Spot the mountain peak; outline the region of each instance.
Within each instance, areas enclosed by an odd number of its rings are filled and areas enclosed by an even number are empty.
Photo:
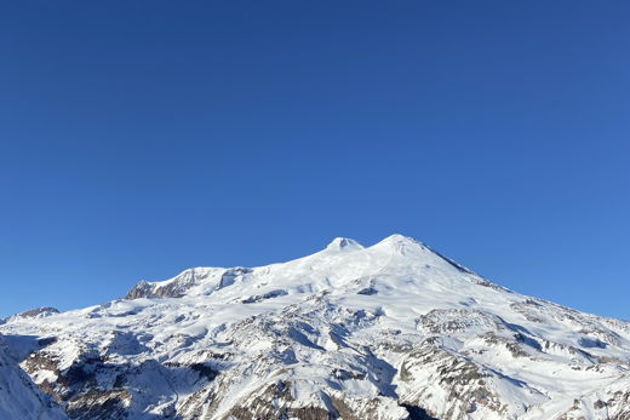
[[[406,243],[419,244],[419,242],[413,238],[408,236],[403,235],[398,233],[395,233],[383,239],[380,243]]]
[[[1,411],[16,401],[5,378],[13,378],[12,383],[25,382],[16,376],[15,355],[32,352],[22,365],[42,388],[73,399],[60,401],[76,420],[99,418],[190,418],[205,412],[208,418],[337,418],[342,411],[344,418],[392,420],[425,418],[485,420],[559,418],[630,419],[630,323],[589,315],[499,287],[412,238],[396,233],[365,249],[353,239],[337,237],[323,251],[291,261],[258,267],[194,268],[165,281],[138,284],[125,299],[42,318],[15,317],[0,326],[0,335],[12,338],[3,345],[0,336],[0,419],[29,418],[42,410],[35,404],[28,414]]]
[[[360,243],[352,239],[343,237],[336,237],[327,245],[326,250],[356,250],[365,248]]]
[[[411,237],[406,236],[396,233],[398,234],[393,234],[385,238],[372,247],[379,248],[390,249],[399,253],[405,254],[409,251],[414,250],[422,250],[426,247],[420,242]]]

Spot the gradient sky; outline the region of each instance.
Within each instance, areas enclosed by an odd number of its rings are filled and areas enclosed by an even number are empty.
[[[411,235],[506,287],[590,312],[630,319],[630,2],[559,1],[194,1],[24,1],[2,2],[0,20],[0,317],[46,304],[69,310],[121,297],[137,280],[163,280],[190,266],[258,265],[295,258],[317,251],[335,236],[347,236],[369,245],[394,232]]]

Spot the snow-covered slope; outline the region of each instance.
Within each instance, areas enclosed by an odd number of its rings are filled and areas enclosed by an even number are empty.
[[[6,342],[4,338],[0,336],[0,419],[13,420],[27,420],[31,419],[50,420],[62,420],[67,418],[63,411],[55,404],[49,396],[42,393],[23,370],[19,366],[13,355],[8,351]]]
[[[294,261],[253,268],[194,268],[164,282],[139,282],[123,299],[92,307],[38,318],[15,317],[0,326],[0,333],[35,337],[46,344],[31,351],[21,364],[35,382],[64,405],[71,418],[142,419],[423,419],[630,419],[630,323],[591,315],[513,292],[488,281],[410,238],[395,234],[368,248],[350,239],[336,238],[323,251]]]

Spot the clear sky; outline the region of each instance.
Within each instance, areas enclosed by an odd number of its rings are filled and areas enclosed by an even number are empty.
[[[347,236],[369,245],[394,232],[411,235],[506,287],[588,311],[630,320],[630,3],[618,1],[226,1],[59,1],[3,1],[0,16],[0,316],[47,304],[70,310],[120,297],[138,280],[163,280],[190,266],[258,265],[300,257],[318,250],[335,236]]]

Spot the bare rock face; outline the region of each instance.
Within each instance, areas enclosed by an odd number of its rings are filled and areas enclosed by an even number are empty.
[[[59,310],[53,307],[41,307],[39,308],[33,309],[19,314],[18,316],[24,318],[40,318],[49,316],[55,314],[59,313]]]
[[[176,298],[184,296],[187,290],[196,284],[195,269],[191,269],[184,272],[167,284],[152,284],[145,281],[141,281],[129,291],[125,298],[127,299],[148,298],[155,298],[159,297],[166,298]]]
[[[192,420],[279,419],[407,420],[600,419],[630,420],[630,323],[587,314],[507,290],[412,239],[396,234],[368,248],[346,238],[338,238],[318,253],[286,263],[250,268],[194,268],[163,282],[139,282],[123,299],[75,311],[11,317],[0,329],[7,337],[7,351],[42,389],[74,419]]]

